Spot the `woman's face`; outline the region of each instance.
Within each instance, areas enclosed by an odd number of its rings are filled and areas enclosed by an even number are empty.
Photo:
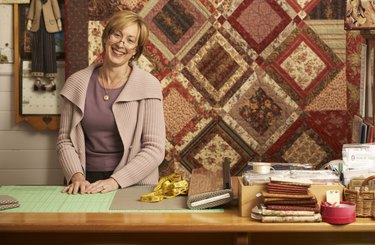
[[[126,27],[120,31],[116,31],[110,34],[105,44],[105,59],[113,65],[116,66],[120,66],[128,63],[129,61],[136,52],[138,43],[139,35],[139,26],[135,23]]]

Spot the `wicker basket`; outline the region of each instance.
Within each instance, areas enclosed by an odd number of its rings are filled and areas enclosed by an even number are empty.
[[[373,179],[375,179],[375,176],[370,176],[363,181],[360,190],[352,190],[345,188],[344,191],[344,200],[347,201],[351,202],[356,204],[356,216],[359,217],[372,217],[375,213],[375,190],[368,191],[364,190],[365,186],[367,186],[369,181]]]

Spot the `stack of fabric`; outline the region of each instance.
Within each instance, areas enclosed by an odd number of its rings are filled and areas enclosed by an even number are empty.
[[[271,180],[267,185],[267,191],[262,192],[263,202],[260,209],[258,208],[253,210],[252,217],[260,220],[263,222],[321,222],[320,208],[316,198],[309,190],[312,182],[291,179],[285,180],[271,178]]]
[[[13,208],[19,207],[20,205],[17,199],[8,195],[0,195],[0,210],[3,210]]]

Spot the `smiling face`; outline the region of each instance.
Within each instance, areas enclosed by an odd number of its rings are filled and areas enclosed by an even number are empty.
[[[109,54],[112,54],[109,51],[117,50],[116,56],[117,54],[119,57],[121,52],[125,51],[133,53],[134,56],[132,60],[136,61],[142,54],[148,38],[149,32],[148,28],[143,18],[136,13],[126,10],[115,12],[109,20],[103,32],[102,36],[102,40],[103,50]],[[136,46],[134,52],[130,49],[132,44],[132,38],[135,38]],[[109,49],[108,45],[116,48],[114,49]],[[127,47],[127,50],[123,49]]]
[[[121,30],[115,31],[109,35],[105,43],[105,62],[109,62],[112,66],[121,66],[128,63],[132,56],[136,54],[138,44],[139,34],[139,29],[138,24],[134,23],[126,27]]]

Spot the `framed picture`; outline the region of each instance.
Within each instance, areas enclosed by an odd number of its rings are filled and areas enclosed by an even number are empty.
[[[344,26],[345,30],[364,30],[375,29],[375,0],[355,0],[357,1],[350,0],[346,0],[346,8],[345,21]]]
[[[17,6],[19,6],[19,34],[20,54],[22,59],[31,59],[32,45],[32,32],[26,30],[27,22],[27,16],[29,9],[29,5],[22,4]],[[64,60],[65,56],[64,47],[64,32],[62,31],[54,34],[55,38],[55,44],[56,56],[57,60]],[[62,19],[64,15],[64,7],[63,0],[58,0],[61,13]],[[63,18],[62,21],[63,23]]]
[[[64,36],[63,31],[54,35],[56,42],[56,49],[57,58],[56,62],[57,68],[57,76],[51,80],[45,76],[37,77],[33,76],[31,72],[32,58],[31,60],[32,52],[36,52],[32,48],[32,33],[26,30],[27,16],[29,5],[23,5],[13,4],[13,29],[14,51],[14,86],[16,105],[16,122],[24,122],[28,123],[35,128],[39,130],[49,129],[50,130],[56,130],[59,128],[60,112],[60,102],[59,91],[65,80],[64,42]],[[47,86],[53,84],[53,89]],[[63,1],[59,1],[61,8]],[[43,86],[35,86],[39,84]],[[43,70],[42,74],[46,73]]]

